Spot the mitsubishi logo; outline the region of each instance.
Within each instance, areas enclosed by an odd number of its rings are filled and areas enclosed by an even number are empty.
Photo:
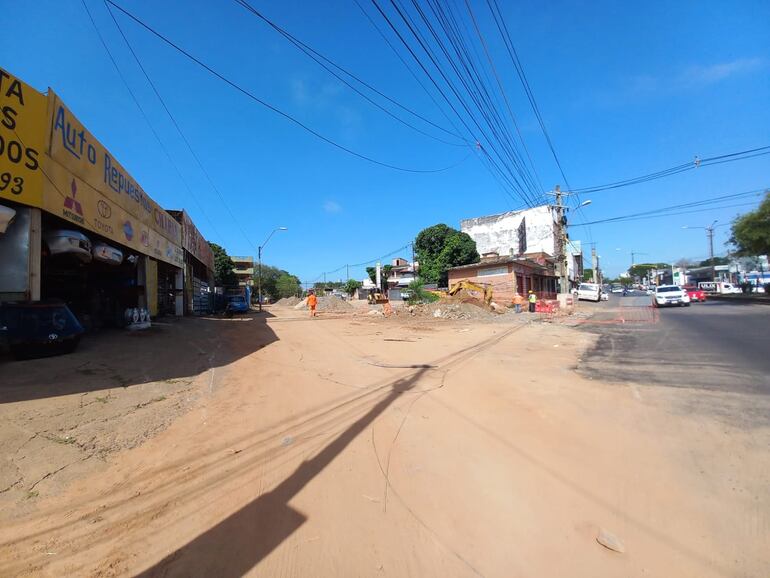
[[[77,187],[74,177],[71,183],[71,197],[69,196],[65,198],[64,205],[65,209],[74,210],[77,214],[82,216],[83,214],[81,203],[76,199]]]

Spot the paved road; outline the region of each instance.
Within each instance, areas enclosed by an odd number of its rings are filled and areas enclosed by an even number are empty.
[[[695,303],[688,307],[653,310],[649,308],[650,298],[646,296],[611,297],[610,302],[588,305],[596,311],[594,318],[581,327],[601,335],[597,345],[585,357],[580,369],[586,374],[612,381],[629,381],[677,387],[692,387],[720,391],[770,395],[770,306],[754,304],[744,305],[718,301]]]

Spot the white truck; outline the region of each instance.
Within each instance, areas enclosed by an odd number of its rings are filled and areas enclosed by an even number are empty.
[[[708,293],[715,294],[737,294],[742,293],[740,287],[728,282],[698,282],[698,288]]]

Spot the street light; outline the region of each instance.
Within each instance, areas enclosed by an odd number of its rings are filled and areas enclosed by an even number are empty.
[[[703,227],[701,226],[682,226],[682,229],[703,229],[706,231],[709,244],[709,259],[711,266],[711,271],[712,281],[716,281],[714,258],[713,243],[714,229],[720,226],[727,226],[728,224],[715,225],[719,220],[714,220],[711,225]]]
[[[262,250],[266,245],[269,241],[273,234],[278,231],[285,231],[289,229],[286,227],[278,227],[271,232],[268,236],[266,240],[258,247],[258,297],[259,311],[262,312]]]

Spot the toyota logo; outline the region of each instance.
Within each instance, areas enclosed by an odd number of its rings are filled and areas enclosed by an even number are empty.
[[[54,333],[50,333],[48,337],[50,341],[54,341],[58,339],[58,334]]]
[[[107,202],[103,200],[99,200],[97,204],[97,210],[101,217],[105,219],[109,219],[111,215],[111,207]]]

